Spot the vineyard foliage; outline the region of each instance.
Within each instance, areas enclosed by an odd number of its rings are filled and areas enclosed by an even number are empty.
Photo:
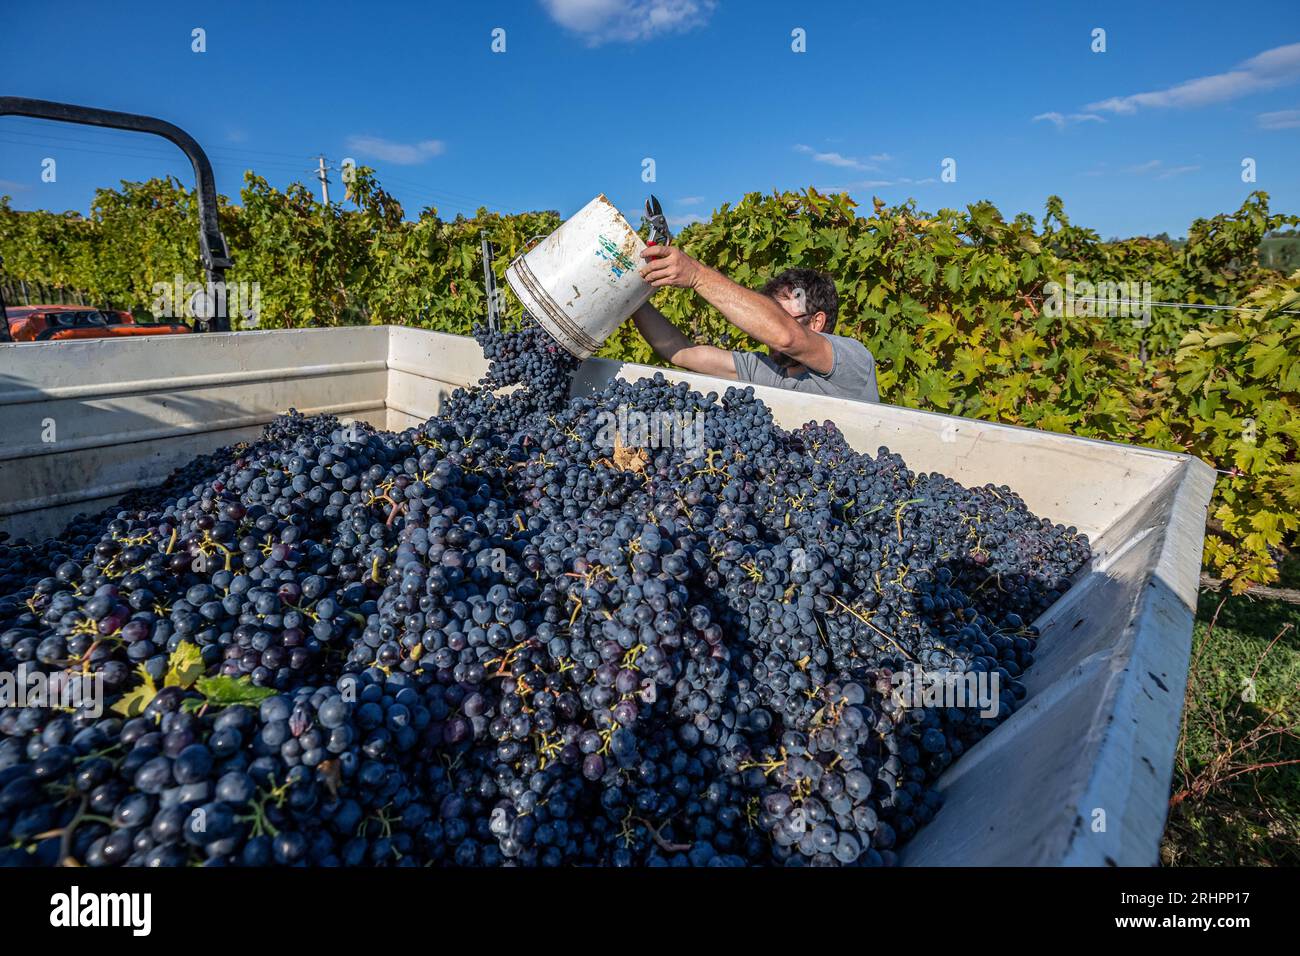
[[[889,208],[877,198],[869,214],[846,196],[807,191],[752,195],[683,230],[676,241],[693,256],[751,287],[790,265],[821,269],[835,276],[842,300],[838,332],[862,339],[877,357],[881,396],[895,404],[1197,454],[1221,471],[1207,536],[1206,563],[1238,588],[1274,581],[1279,550],[1295,546],[1300,523],[1300,271],[1289,276],[1260,264],[1261,241],[1300,220],[1269,212],[1267,194],[1251,193],[1238,211],[1192,222],[1185,243],[1143,238],[1107,242],[1069,221],[1059,197],[1049,197],[1041,223],[1024,213],[1009,221],[989,202],[925,213],[912,201]],[[479,238],[484,230],[495,245],[499,285],[510,260],[562,221],[551,211],[442,220],[432,207],[412,219],[363,167],[342,202],[323,205],[300,183],[281,191],[249,171],[237,206],[221,199],[220,216],[235,262],[226,279],[260,286],[259,328],[394,322],[463,334],[485,314]],[[0,196],[0,249],[8,279],[79,290],[100,304],[156,312],[156,284],[198,280],[197,209],[192,192],[170,178],[99,190],[89,217],[15,210]],[[661,291],[655,303],[694,338],[735,348],[758,348],[687,290]],[[1062,305],[1049,282],[1069,287],[1115,281],[1151,300],[1231,307],[1217,312],[1153,305],[1141,315],[1116,315],[1088,297]],[[654,364],[650,348],[628,322],[605,345],[602,356]]]

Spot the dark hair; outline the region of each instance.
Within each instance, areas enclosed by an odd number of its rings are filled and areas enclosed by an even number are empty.
[[[765,283],[759,291],[772,298],[792,295],[796,289],[802,290],[807,314],[812,315],[823,311],[826,316],[825,332],[832,332],[836,324],[839,300],[833,279],[828,275],[812,269],[795,268],[785,270]]]

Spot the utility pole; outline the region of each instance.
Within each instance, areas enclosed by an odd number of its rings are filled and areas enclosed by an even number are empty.
[[[318,156],[318,178],[321,184],[323,205],[328,206],[330,202],[329,195],[329,181],[327,177],[327,165],[324,155]]]

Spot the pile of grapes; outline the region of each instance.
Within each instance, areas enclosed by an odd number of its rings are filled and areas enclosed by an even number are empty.
[[[749,388],[702,395],[657,376],[568,399],[574,361],[533,324],[513,333],[475,331],[492,368],[481,387],[455,391],[440,415],[400,435],[293,413],[276,420],[258,441],[199,458],[163,484],[44,543],[0,543],[0,673],[62,680],[63,698],[0,708],[0,865],[166,865],[892,865],[900,846],[939,810],[938,775],[1021,704],[1038,632],[1028,622],[1054,601],[1090,553],[1085,536],[1034,516],[1008,487],[966,488],[938,474],[914,474],[896,454],[857,454],[830,422],[786,432]],[[997,676],[1002,692],[994,707],[923,705],[898,693],[900,679],[947,674]],[[657,419],[693,426],[638,434],[608,436],[608,423]]]

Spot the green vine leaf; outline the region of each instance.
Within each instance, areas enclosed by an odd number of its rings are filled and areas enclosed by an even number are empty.
[[[181,641],[169,657],[167,673],[164,680],[164,686],[178,686],[186,690],[202,677],[205,669],[201,651],[196,644]]]
[[[136,717],[143,713],[158,692],[155,682],[142,662],[136,669],[138,674],[141,678],[141,683],[131,690],[125,693],[110,709],[114,712],[126,718]]]

